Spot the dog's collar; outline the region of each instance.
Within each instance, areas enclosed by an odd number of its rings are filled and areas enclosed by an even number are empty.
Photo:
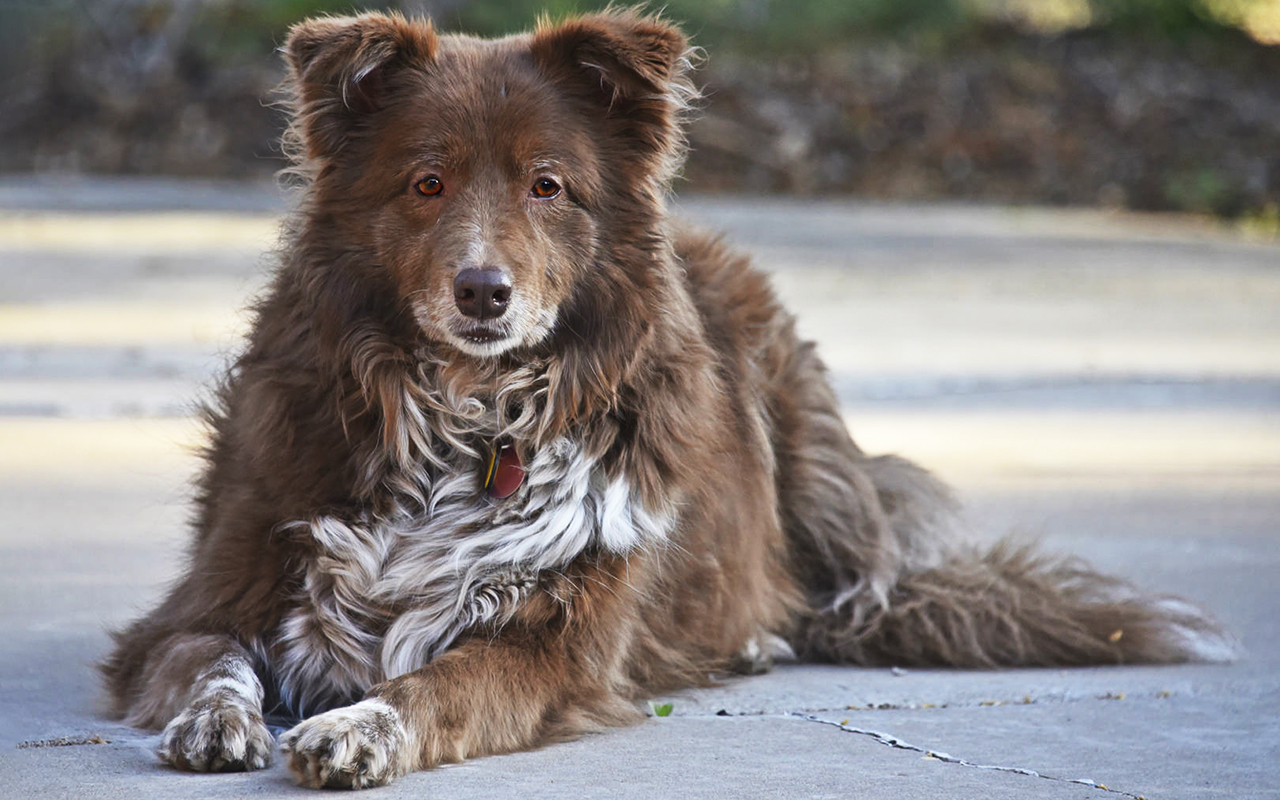
[[[517,491],[523,483],[526,473],[516,448],[511,443],[501,444],[495,443],[491,451],[484,479],[484,489],[489,497],[500,500],[509,497]]]

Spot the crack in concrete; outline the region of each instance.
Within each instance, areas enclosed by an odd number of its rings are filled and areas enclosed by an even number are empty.
[[[916,752],[941,761],[975,769],[1005,772],[1034,777],[1057,782],[1081,785],[1129,798],[1133,800],[1147,800],[1144,796],[1112,788],[1089,779],[1069,779],[1049,775],[1025,768],[980,764],[956,757],[944,752],[926,748],[904,741],[893,735],[873,730],[854,727],[845,723],[822,719],[816,715],[799,712],[788,712],[788,716],[835,727],[843,731],[869,737],[888,747]]]

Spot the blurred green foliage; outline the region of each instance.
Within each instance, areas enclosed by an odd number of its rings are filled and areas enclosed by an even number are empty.
[[[1192,33],[1208,30],[1216,31],[1226,27],[1212,12],[1212,7],[1201,0],[1090,0],[1090,4],[1097,18],[1103,21],[1104,25],[1127,34],[1153,35],[1180,38]]]
[[[1133,36],[1181,39],[1198,35],[1218,35],[1234,28],[1244,28],[1268,6],[1275,7],[1274,15],[1280,16],[1280,0],[673,0],[649,6],[682,23],[702,45],[780,52],[806,52],[818,47],[870,36],[895,36],[933,43],[963,36],[996,20],[1022,27],[1042,27],[1045,19],[1055,19],[1063,27],[1105,28]],[[495,35],[525,29],[543,12],[554,18],[605,7],[605,0],[547,0],[541,4],[518,0],[466,0],[462,2],[381,4],[409,11],[422,10],[432,15],[445,27],[460,28],[484,35]],[[295,0],[292,7],[307,5]]]
[[[701,45],[781,52],[807,50],[815,46],[854,39],[864,35],[899,34],[935,34],[942,31],[959,32],[976,20],[963,0],[671,0],[659,6],[664,16],[680,22]],[[480,34],[493,35],[524,29],[542,13],[554,18],[605,7],[609,3],[590,0],[554,0],[540,5],[514,0],[472,0],[458,6],[454,14],[440,19],[444,26],[453,23]]]
[[[803,53],[868,37],[895,37],[914,47],[957,40],[994,22],[1046,32],[1044,27],[1109,29],[1128,36],[1182,39],[1192,36],[1217,36],[1238,29],[1254,32],[1262,19],[1280,32],[1280,0],[671,0],[646,5],[679,22],[703,46],[769,54]],[[143,35],[163,27],[168,17],[180,14],[195,18],[196,46],[204,57],[227,63],[258,57],[278,45],[289,25],[310,15],[348,13],[365,9],[396,9],[406,14],[429,14],[441,28],[494,36],[528,28],[544,15],[554,19],[607,6],[605,0],[257,0],[7,0],[0,4],[0,44],[11,41],[10,55],[23,44],[15,35],[20,30],[29,42],[33,22],[43,41],[74,39],[76,28],[123,29],[124,17]]]
[[[1280,0],[670,0],[648,6],[679,22],[704,46],[776,53],[801,52],[873,36],[902,37],[917,45],[960,38],[993,21],[1024,27],[1043,27],[1044,18],[1056,19],[1064,27],[1103,28],[1128,36],[1182,40],[1192,36],[1216,36],[1243,27],[1267,5],[1277,6],[1274,14],[1280,18]],[[203,4],[201,29],[211,34],[209,46],[227,53],[257,52],[278,42],[289,24],[310,15],[347,13],[364,9],[391,9],[432,16],[442,28],[492,36],[526,29],[544,15],[554,19],[607,6],[607,0],[369,0],[226,0]],[[160,10],[175,4],[178,0],[161,0],[146,4]]]
[[[1210,167],[1200,167],[1195,169],[1176,171],[1165,178],[1164,195],[1174,208],[1201,213],[1226,213],[1234,209],[1227,208],[1231,202],[1231,187],[1225,179]]]

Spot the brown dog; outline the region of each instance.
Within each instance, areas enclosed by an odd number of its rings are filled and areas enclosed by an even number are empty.
[[[258,307],[251,339],[208,415],[212,430],[188,572],[156,610],[124,631],[104,668],[115,707],[133,725],[165,728],[160,757],[183,770],[248,770],[268,764],[272,742],[264,715],[302,719],[281,741],[297,779],[306,786],[372,786],[444,762],[514,750],[639,718],[639,698],[708,681],[708,672],[764,670],[777,653],[855,664],[1033,665],[1172,661],[1229,656],[1230,640],[1198,610],[1177,600],[1143,597],[1118,581],[1009,546],[976,553],[947,533],[948,492],[925,472],[898,457],[867,457],[850,441],[821,364],[759,273],[713,238],[679,230],[667,216],[664,193],[683,156],[681,117],[693,96],[685,37],[667,23],[617,10],[495,41],[437,36],[428,23],[375,14],[300,23],[285,45],[295,102],[289,141],[306,187],[273,286]]]

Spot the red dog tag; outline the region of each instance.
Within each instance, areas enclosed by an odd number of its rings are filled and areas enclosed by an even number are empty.
[[[504,499],[515,493],[521,486],[525,477],[525,471],[514,445],[506,444],[496,448],[491,456],[484,487],[491,498]]]

